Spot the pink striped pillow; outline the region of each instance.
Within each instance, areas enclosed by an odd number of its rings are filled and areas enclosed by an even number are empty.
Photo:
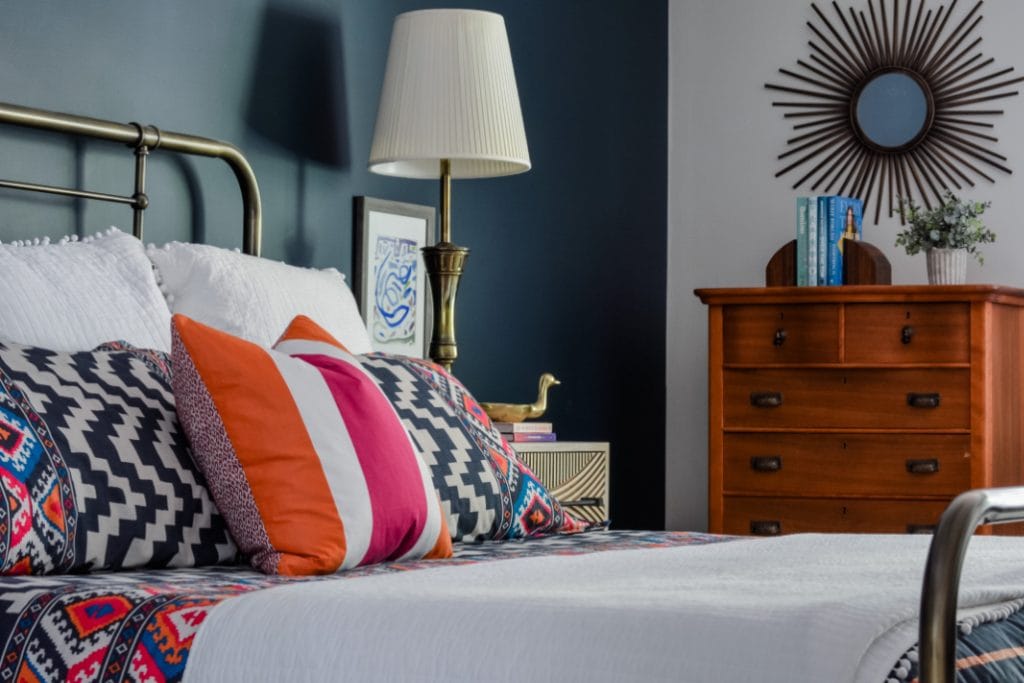
[[[261,572],[293,575],[327,573],[382,561],[451,556],[452,547],[447,526],[428,472],[390,402],[354,356],[308,318],[295,318],[275,349],[266,349],[176,314],[173,319],[173,386],[179,417],[214,498],[241,550]]]

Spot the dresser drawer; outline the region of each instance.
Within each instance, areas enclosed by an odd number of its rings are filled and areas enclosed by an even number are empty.
[[[970,425],[969,369],[731,369],[724,370],[724,428],[729,429],[761,428],[892,429],[968,429]]]
[[[899,533],[930,531],[934,527],[949,501],[868,500],[815,498],[763,498],[726,496],[722,534],[769,535],[811,532]]]
[[[724,437],[724,488],[727,493],[750,493],[806,495],[827,495],[953,496],[970,487],[970,439],[969,435],[801,434],[728,433]]]
[[[725,363],[761,364],[790,363],[823,363],[839,361],[839,305],[734,305],[723,308],[723,350]]]
[[[845,310],[845,361],[853,363],[964,363],[969,361],[970,342],[969,337],[970,306],[965,303],[908,303],[904,304],[847,304]]]

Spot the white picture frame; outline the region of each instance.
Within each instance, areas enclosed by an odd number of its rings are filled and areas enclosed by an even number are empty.
[[[370,336],[373,350],[421,358],[427,357],[432,319],[422,247],[434,244],[435,207],[361,196],[355,198],[355,221],[354,282],[360,311]]]

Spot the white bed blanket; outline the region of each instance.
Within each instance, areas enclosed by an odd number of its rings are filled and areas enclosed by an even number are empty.
[[[589,555],[537,557],[281,586],[229,599],[214,608],[199,631],[188,662],[184,681],[758,681],[858,681],[881,683],[902,653],[915,642],[921,580],[930,537],[861,535],[801,535],[698,546],[601,552]],[[962,583],[960,607],[997,606],[1024,595],[1024,539],[978,537],[972,541]]]

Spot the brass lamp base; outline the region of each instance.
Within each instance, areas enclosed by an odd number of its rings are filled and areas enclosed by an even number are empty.
[[[422,249],[432,295],[433,313],[433,328],[429,352],[430,358],[450,372],[452,364],[458,356],[455,335],[455,301],[459,283],[470,249],[444,241]]]

